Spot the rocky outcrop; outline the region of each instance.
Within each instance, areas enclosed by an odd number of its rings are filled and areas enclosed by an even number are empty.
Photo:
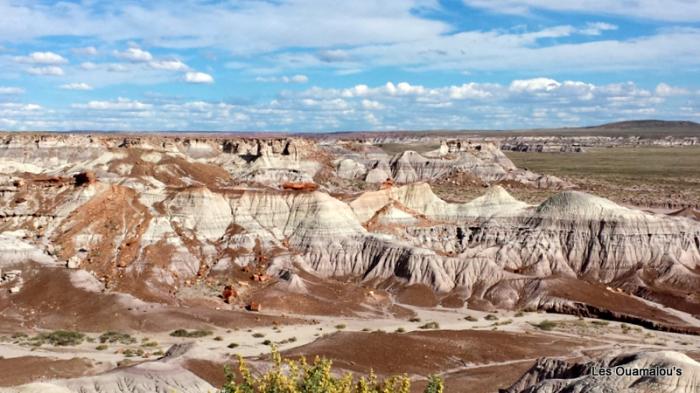
[[[660,351],[656,352],[643,352],[606,357],[588,362],[570,363],[563,360],[544,358],[540,359],[516,382],[507,389],[501,389],[500,393],[550,393],[583,392],[601,393],[612,392],[626,393],[649,392],[661,392],[688,393],[700,391],[700,364],[684,354],[670,351]]]

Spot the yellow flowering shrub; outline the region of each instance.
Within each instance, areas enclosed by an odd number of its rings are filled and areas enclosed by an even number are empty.
[[[372,371],[368,377],[357,378],[351,373],[346,373],[341,376],[334,376],[332,370],[332,362],[328,359],[316,357],[310,364],[303,356],[300,360],[283,359],[277,350],[273,348],[272,353],[273,366],[270,370],[258,376],[253,376],[244,359],[239,355],[238,362],[238,373],[240,377],[237,382],[236,374],[230,368],[226,369],[227,381],[218,393],[409,393],[411,384],[410,380],[407,375],[393,376],[380,380]],[[443,393],[444,388],[442,379],[436,376],[431,376],[424,393]]]

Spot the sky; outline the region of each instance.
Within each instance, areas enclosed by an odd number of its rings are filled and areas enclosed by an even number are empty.
[[[653,119],[700,121],[700,0],[386,0],[382,1],[260,0],[42,1],[0,0],[0,130],[265,131],[317,132],[367,130],[506,129],[595,125],[620,120]]]

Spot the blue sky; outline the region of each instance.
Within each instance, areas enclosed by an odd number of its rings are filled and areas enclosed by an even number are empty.
[[[621,120],[655,118],[700,121],[700,0],[566,0],[403,0],[338,2],[314,0],[236,1],[38,1],[0,0],[0,130],[112,130],[301,131],[451,129],[502,129],[589,125]]]

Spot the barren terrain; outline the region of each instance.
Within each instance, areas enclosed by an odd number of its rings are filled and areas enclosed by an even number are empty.
[[[224,382],[224,367],[242,354],[258,372],[269,368],[272,345],[289,358],[322,356],[333,360],[336,370],[379,375],[407,374],[418,392],[432,373],[444,378],[447,392],[564,392],[594,383],[615,392],[633,385],[647,390],[674,385],[680,393],[700,391],[700,223],[697,212],[700,191],[699,154],[690,125],[674,125],[675,134],[636,133],[620,123],[609,134],[624,130],[624,138],[611,143],[600,128],[553,135],[566,152],[543,149],[512,151],[504,140],[478,133],[358,134],[308,137],[296,136],[61,134],[4,133],[0,137],[0,391],[15,392],[200,392],[213,391]],[[608,379],[592,382],[587,369],[625,363],[633,367],[681,367],[685,374],[674,379]],[[517,137],[522,145],[552,134],[532,131],[497,138]],[[569,147],[583,140],[596,144],[574,152]]]

